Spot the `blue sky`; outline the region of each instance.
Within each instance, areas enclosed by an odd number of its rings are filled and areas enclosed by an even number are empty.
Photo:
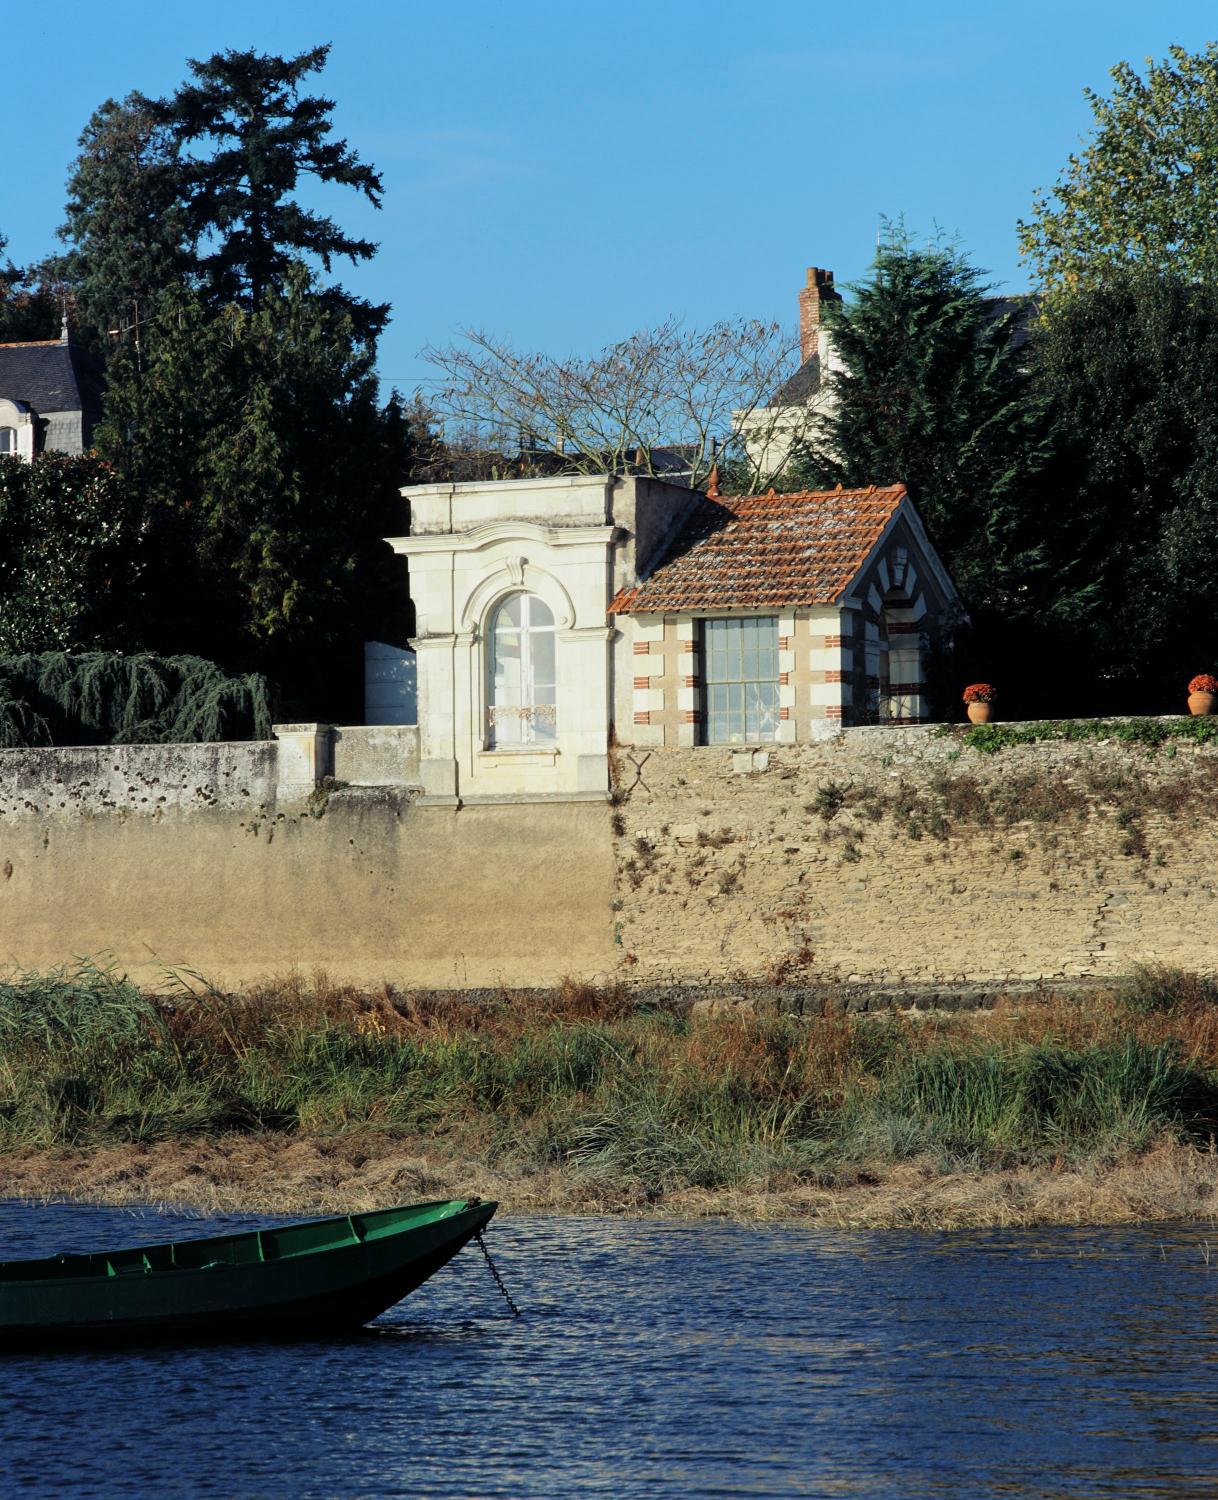
[[[232,47],[291,53],[327,40],[334,48],[318,87],[335,99],[337,131],[385,174],[386,200],[380,213],[339,191],[318,199],[352,231],[380,241],[377,260],[341,274],[352,290],[394,304],[394,320],[381,345],[382,376],[409,390],[428,373],[417,351],[472,324],[553,353],[586,352],[674,313],[696,324],[731,315],[793,320],[805,266],[829,266],[846,283],[866,272],[881,214],[956,238],[1001,286],[1025,288],[1014,232],[1036,186],[1051,184],[1091,119],[1082,88],[1105,89],[1113,62],[1163,56],[1171,42],[1198,50],[1218,29],[1214,5],[1185,0],[1159,8],[1131,0],[863,1],[826,5],[780,0],[757,6],[722,0],[623,0],[594,5],[546,0],[416,0],[275,4],[213,0],[208,6],[64,0],[57,7],[21,11],[18,68],[11,36],[0,84],[0,129],[8,158],[0,224],[19,263],[52,249],[77,136],[92,109],[109,95],[169,92],[185,75],[185,59]]]

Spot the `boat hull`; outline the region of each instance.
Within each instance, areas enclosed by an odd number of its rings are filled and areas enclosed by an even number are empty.
[[[0,1267],[0,1348],[71,1342],[140,1342],[152,1340],[310,1339],[356,1329],[405,1297],[456,1255],[493,1215],[496,1205],[458,1201],[445,1205],[423,1205],[227,1237],[128,1250],[113,1256],[68,1257]],[[330,1241],[298,1249],[296,1241],[323,1238],[328,1229]],[[395,1223],[390,1216],[413,1214],[419,1222]],[[86,1274],[70,1274],[86,1262]]]

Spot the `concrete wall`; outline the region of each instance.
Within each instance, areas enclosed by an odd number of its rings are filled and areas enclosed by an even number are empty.
[[[311,803],[276,805],[251,785],[248,806],[235,807],[218,782],[214,802],[205,792],[142,816],[143,803],[100,807],[69,797],[14,810],[10,798],[0,825],[0,964],[7,968],[49,968],[85,955],[109,956],[141,982],[165,986],[169,970],[194,970],[218,985],[238,986],[268,975],[321,968],[337,978],[369,987],[387,980],[404,986],[546,985],[569,973],[604,974],[614,962],[607,917],[614,870],[605,806],[554,804],[460,810],[418,807],[401,791],[366,788],[316,794]]]
[[[614,929],[624,975],[639,983],[774,979],[790,984],[852,979],[887,984],[937,985],[949,982],[1104,975],[1150,960],[1218,973],[1218,954],[1208,939],[1218,923],[1218,833],[1209,812],[1218,789],[1218,750],[1190,748],[1154,752],[1118,744],[1040,744],[984,756],[926,729],[860,728],[820,745],[737,752],[720,748],[623,753],[618,762],[618,881]]]
[[[332,731],[332,770],[335,780],[356,785],[375,786],[381,785],[414,786],[419,785],[419,738],[417,725],[400,725],[335,726]]]

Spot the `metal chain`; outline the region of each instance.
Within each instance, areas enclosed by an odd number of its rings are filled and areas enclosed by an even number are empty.
[[[473,1236],[481,1251],[491,1275],[501,1294],[514,1316],[518,1317],[522,1316],[521,1310],[514,1301],[485,1244],[482,1231],[478,1230]]]

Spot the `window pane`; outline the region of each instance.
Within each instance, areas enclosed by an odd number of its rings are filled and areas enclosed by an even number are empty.
[[[544,601],[534,595],[521,596],[526,603],[528,615],[527,620],[529,628],[534,629],[554,628],[554,621],[552,613]]]
[[[496,612],[494,629],[498,631],[506,629],[516,629],[520,627],[522,620],[523,595],[517,594],[508,597],[500,604]]]
[[[552,688],[555,680],[555,661],[556,637],[552,631],[541,631],[529,633],[533,684],[539,694],[544,684]],[[543,698],[539,701],[552,701]]]
[[[706,736],[708,743],[739,743],[776,738],[779,719],[778,659],[778,621],[774,616],[704,621],[702,634],[706,713]]]

